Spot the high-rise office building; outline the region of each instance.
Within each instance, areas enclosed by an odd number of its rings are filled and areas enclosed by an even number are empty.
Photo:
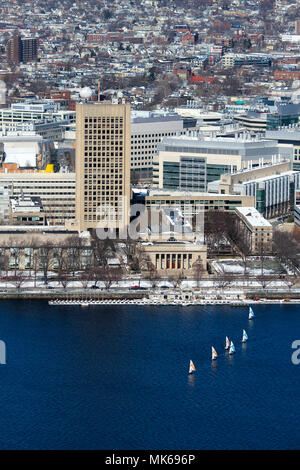
[[[76,217],[81,231],[93,228],[109,227],[119,230],[127,226],[129,221],[130,183],[130,106],[125,104],[85,103],[76,105]]]
[[[8,41],[7,46],[7,61],[17,63],[23,62],[24,63],[37,60],[38,46],[38,38],[21,38],[21,36],[16,33],[14,33],[13,37]]]

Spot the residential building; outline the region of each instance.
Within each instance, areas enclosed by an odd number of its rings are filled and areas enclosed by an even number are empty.
[[[7,58],[8,62],[18,63],[22,62],[24,63],[37,60],[38,48],[38,38],[24,38],[17,34],[14,34],[12,38],[8,41],[7,46]]]
[[[27,63],[26,62],[36,61],[38,56],[38,39],[36,38],[21,38],[21,62]]]
[[[283,80],[288,81],[299,80],[300,78],[300,71],[298,70],[290,70],[282,69],[280,70],[275,70],[274,73],[274,80],[278,80],[282,81]]]
[[[21,50],[21,37],[16,33],[14,33],[12,38],[8,41],[6,48],[7,59],[9,63],[17,63],[21,62],[22,57]]]
[[[271,66],[271,57],[264,54],[238,54],[230,53],[224,55],[221,60],[222,66],[226,68],[229,67],[239,67],[243,65],[268,66],[267,67]]]

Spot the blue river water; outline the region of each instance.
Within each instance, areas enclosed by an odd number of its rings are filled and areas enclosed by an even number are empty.
[[[292,342],[300,338],[300,308],[292,305],[265,306],[261,305],[254,306],[256,318],[249,322],[247,307],[200,307],[95,306],[86,308],[74,306],[50,306],[44,301],[1,301],[0,306],[0,339],[6,342],[7,365],[0,365],[0,449],[177,449],[296,449],[300,447],[300,366],[292,363]],[[230,357],[224,350],[225,335],[234,341],[236,354]],[[197,373],[188,376],[189,359],[194,361]],[[211,348],[212,344],[219,354],[217,361],[211,362]],[[249,341],[243,346],[241,340],[243,327],[247,332]]]

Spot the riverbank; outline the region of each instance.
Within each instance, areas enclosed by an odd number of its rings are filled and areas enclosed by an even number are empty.
[[[214,305],[239,305],[257,303],[300,303],[300,290],[278,290],[238,289],[234,288],[225,290],[217,289],[210,291],[191,289],[156,289],[132,290],[128,289],[124,290],[106,290],[82,289],[70,290],[46,289],[39,288],[34,290],[19,290],[9,289],[0,291],[0,300],[33,300],[64,301],[74,305],[86,302],[92,302],[98,304],[114,304],[118,303],[129,304],[169,305],[173,304]]]

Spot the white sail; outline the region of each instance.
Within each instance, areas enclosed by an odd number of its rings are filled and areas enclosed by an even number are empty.
[[[249,319],[250,319],[254,318],[255,314],[254,316],[254,312],[252,308],[250,306],[249,309]]]
[[[195,367],[192,360],[190,360],[189,370],[189,374],[191,374],[196,371]]]
[[[235,348],[233,342],[231,341],[229,352],[229,354],[233,354],[235,352]]]
[[[230,342],[228,337],[226,335],[226,339],[225,350],[228,350],[230,346]]]
[[[248,339],[248,338],[247,334],[245,330],[243,330],[243,333],[242,342],[246,342]]]
[[[218,355],[214,347],[212,347],[212,360],[215,360],[218,356]]]

